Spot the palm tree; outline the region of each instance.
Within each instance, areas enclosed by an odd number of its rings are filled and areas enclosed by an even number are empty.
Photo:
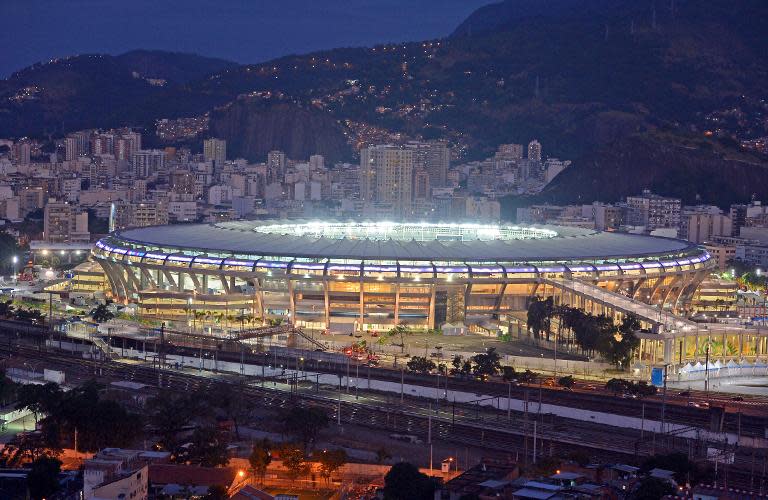
[[[398,336],[400,337],[400,342],[401,352],[404,352],[404,335],[410,333],[405,322],[401,322],[395,326],[388,331],[387,334],[389,337]]]
[[[197,311],[197,310],[193,312],[193,321],[194,321],[193,325],[193,329],[196,330],[196,326],[197,320],[201,320],[201,321],[206,317],[206,313],[202,311]]]

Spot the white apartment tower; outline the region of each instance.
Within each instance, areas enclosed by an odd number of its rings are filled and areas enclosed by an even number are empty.
[[[285,173],[286,163],[286,156],[284,152],[275,150],[269,152],[267,156],[267,184],[270,184],[274,182],[283,182]]]
[[[379,145],[361,149],[360,184],[361,201],[369,202],[390,203],[393,208],[393,212],[396,216],[403,217],[410,215],[412,202],[412,190],[414,162],[416,154],[414,149],[387,145]]]
[[[542,158],[542,148],[540,143],[535,139],[528,144],[528,159],[534,161],[540,162]]]
[[[213,138],[205,139],[203,148],[204,158],[207,161],[212,161],[216,167],[222,166],[226,160],[226,141],[221,139]]]

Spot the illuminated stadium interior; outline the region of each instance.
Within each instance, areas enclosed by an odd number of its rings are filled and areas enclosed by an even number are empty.
[[[424,223],[368,222],[353,222],[349,223],[312,221],[307,223],[293,224],[269,224],[255,227],[254,231],[260,233],[310,237],[317,238],[416,241],[422,242],[434,240],[443,241],[466,241],[509,240],[548,238],[557,236],[556,232],[550,229],[503,225],[457,224],[441,223],[430,224]]]

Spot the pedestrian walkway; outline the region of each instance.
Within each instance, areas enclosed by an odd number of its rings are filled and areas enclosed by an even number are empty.
[[[628,297],[624,295],[609,291],[598,286],[578,280],[570,280],[555,278],[544,278],[543,283],[578,296],[585,302],[599,305],[605,308],[625,314],[634,313],[641,321],[650,325],[655,334],[687,327],[696,327],[696,323],[680,316],[675,315],[662,309]]]

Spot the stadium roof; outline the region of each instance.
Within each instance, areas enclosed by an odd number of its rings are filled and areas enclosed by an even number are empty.
[[[550,226],[533,226],[537,228],[553,230],[558,234],[554,237],[527,239],[503,239],[461,241],[453,240],[406,241],[390,239],[336,238],[291,235],[253,231],[256,226],[270,225],[270,221],[237,221],[212,224],[185,224],[132,229],[113,234],[111,243],[119,245],[120,241],[135,245],[178,249],[179,252],[245,254],[261,256],[283,256],[309,258],[398,260],[517,261],[589,260],[626,257],[643,258],[694,250],[696,245],[680,240],[622,233],[602,232],[578,228]]]

